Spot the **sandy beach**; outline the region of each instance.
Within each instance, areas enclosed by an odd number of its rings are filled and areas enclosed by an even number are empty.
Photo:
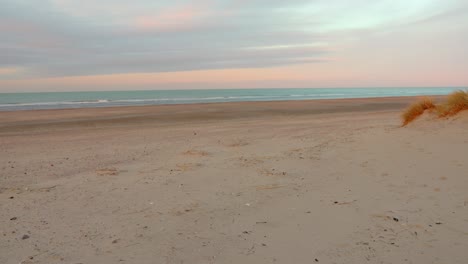
[[[415,98],[400,97],[395,98],[268,102],[254,102],[84,109],[0,112],[0,263],[10,264],[27,263],[140,263],[369,263],[468,263],[468,112],[446,119],[423,116],[406,127],[401,127],[400,113]]]

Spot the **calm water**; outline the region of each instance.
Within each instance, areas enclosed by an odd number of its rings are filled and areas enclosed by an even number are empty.
[[[0,93],[0,111],[7,111],[37,109],[52,109],[98,107],[173,104],[205,103],[220,102],[296,100],[326,99],[382,97],[393,96],[438,95],[444,95],[461,88],[327,88],[325,89],[240,89],[218,90],[179,90],[139,91],[117,91],[95,92],[63,92],[41,93]]]

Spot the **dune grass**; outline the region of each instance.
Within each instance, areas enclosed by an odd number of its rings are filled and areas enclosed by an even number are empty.
[[[431,110],[435,109],[439,117],[444,117],[451,116],[455,115],[461,111],[468,110],[468,91],[459,90],[452,93],[448,96],[446,102],[438,105],[435,105],[432,99],[427,97],[423,98],[409,106],[403,113],[402,116],[403,123],[402,126],[405,126],[414,120],[421,115],[427,110]]]
[[[455,115],[461,111],[466,110],[468,110],[468,90],[466,91],[459,90],[459,91],[454,92],[448,96],[447,100],[444,104],[437,106],[437,110],[439,114],[440,117],[444,117],[451,116]]]
[[[402,126],[405,126],[418,117],[423,114],[425,110],[435,109],[437,107],[436,106],[431,98],[425,97],[414,103],[407,108],[402,114],[403,124]]]

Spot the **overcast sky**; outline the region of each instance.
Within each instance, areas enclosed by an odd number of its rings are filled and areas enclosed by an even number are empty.
[[[178,0],[0,0],[0,92],[31,91],[117,90],[215,88],[323,87],[457,86],[468,86],[468,0],[239,0],[235,1],[219,0],[182,1]]]

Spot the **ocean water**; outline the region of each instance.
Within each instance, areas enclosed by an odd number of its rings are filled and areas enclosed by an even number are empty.
[[[142,91],[114,91],[92,92],[55,92],[33,93],[0,93],[0,111],[7,111],[41,109],[55,109],[101,107],[176,104],[252,101],[308,100],[321,99],[360,98],[398,96],[433,95],[445,95],[461,88],[312,88],[308,89],[237,89],[203,90],[164,90]]]

